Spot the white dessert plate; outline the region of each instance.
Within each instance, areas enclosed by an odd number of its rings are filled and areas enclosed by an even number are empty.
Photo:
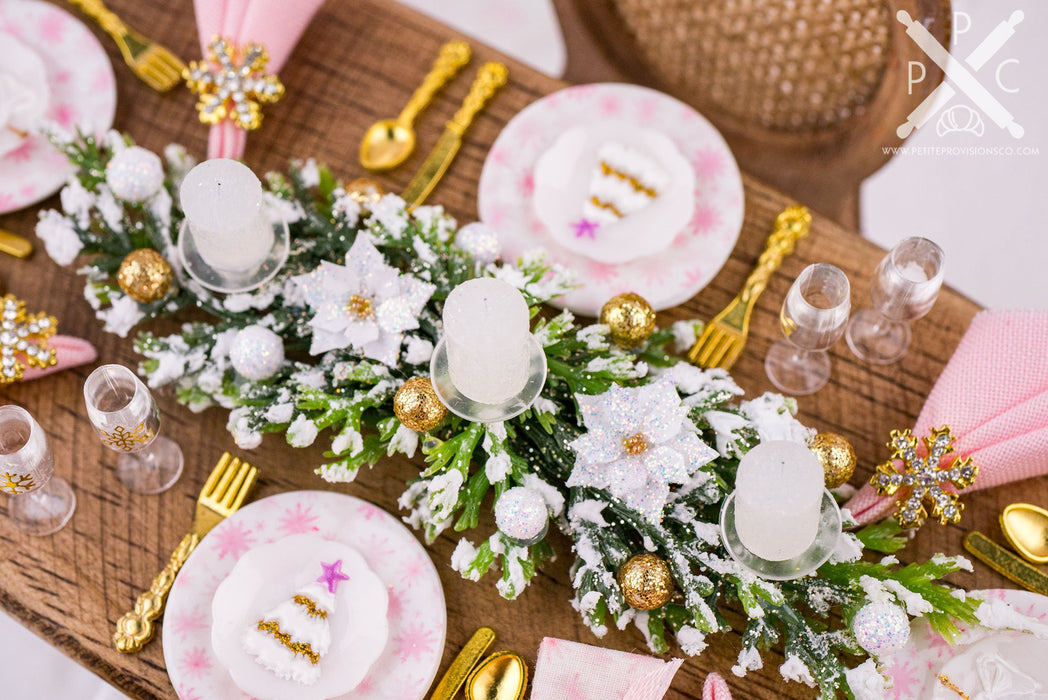
[[[425,549],[399,520],[371,503],[347,495],[320,491],[296,491],[271,496],[243,507],[208,534],[187,561],[171,589],[162,626],[164,656],[170,680],[180,700],[245,699],[251,697],[239,690],[211,648],[211,606],[216,590],[243,554],[255,547],[298,534],[312,534],[350,546],[363,556],[368,566],[385,585],[388,595],[388,639],[382,652],[361,683],[338,700],[423,699],[438,669],[444,648],[446,628],[446,606],[439,577]]]
[[[66,11],[50,3],[33,0],[6,0],[0,3],[0,33],[8,34],[37,53],[45,65],[51,92],[50,103],[45,119],[72,133],[78,130],[100,136],[112,125],[116,106],[116,86],[111,64],[102,46],[86,26]],[[49,196],[59,189],[74,171],[73,165],[42,134],[32,134],[21,145],[0,158],[0,214],[24,208]]]
[[[721,134],[692,107],[658,91],[633,85],[617,84],[592,84],[567,88],[537,100],[513,117],[500,134],[488,154],[479,182],[478,203],[479,218],[498,232],[504,258],[512,260],[529,250],[543,247],[552,260],[576,271],[583,287],[552,303],[594,317],[610,297],[628,290],[642,295],[657,310],[673,307],[691,298],[711,281],[729,257],[741,230],[744,208],[743,185],[737,164]],[[654,130],[669,138],[694,170],[694,208],[691,218],[663,250],[622,263],[604,263],[559,244],[535,212],[536,163],[567,129],[606,122]]]

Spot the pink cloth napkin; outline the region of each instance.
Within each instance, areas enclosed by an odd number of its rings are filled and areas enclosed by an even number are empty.
[[[278,73],[297,44],[301,35],[324,0],[194,0],[202,56],[206,56],[208,45],[216,35],[229,39],[236,47],[243,47],[250,43],[258,43],[264,46],[269,56],[266,72],[272,74]],[[209,135],[208,158],[240,158],[243,154],[246,142],[246,132],[238,128],[229,120],[225,120],[212,127]]]
[[[95,349],[87,340],[69,336],[57,335],[47,340],[47,345],[56,351],[56,364],[45,369],[27,368],[23,374],[22,381],[28,381],[74,367],[93,362],[98,357]]]
[[[1041,475],[1048,474],[1048,311],[984,311],[977,315],[930,393],[913,430],[914,435],[920,439],[933,427],[949,424],[956,438],[955,451],[947,459],[971,456],[980,469],[975,482],[962,493]],[[861,525],[881,519],[892,510],[896,497],[880,497],[868,483],[847,505]]]
[[[717,673],[709,673],[703,685],[702,700],[733,700],[727,684],[721,675]]]
[[[539,650],[531,700],[656,700],[664,696],[683,660],[676,659],[666,662],[654,657],[632,654],[554,638],[543,638]]]

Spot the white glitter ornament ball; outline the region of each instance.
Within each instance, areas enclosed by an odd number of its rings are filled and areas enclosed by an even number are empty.
[[[888,602],[869,603],[857,612],[852,623],[852,632],[858,644],[871,655],[880,657],[890,655],[904,647],[909,639],[910,631],[910,621],[904,610],[897,605]]]
[[[115,155],[109,162],[106,169],[106,182],[116,197],[129,202],[142,202],[156,193],[163,186],[164,172],[160,158],[152,152],[137,146],[131,146]]]
[[[500,246],[497,235],[492,228],[481,222],[474,222],[463,227],[455,234],[454,245],[469,254],[479,263],[486,265],[497,260],[500,254]]]
[[[508,537],[522,543],[532,543],[544,535],[547,527],[548,511],[544,500],[538,492],[525,487],[515,487],[508,490],[500,497],[495,506],[495,515],[497,527]]]
[[[234,338],[229,353],[231,364],[239,375],[250,380],[263,380],[272,376],[280,367],[284,360],[284,349],[282,339],[273,331],[258,325],[252,325],[241,330]]]

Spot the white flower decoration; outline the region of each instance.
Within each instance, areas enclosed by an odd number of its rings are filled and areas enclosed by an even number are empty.
[[[717,457],[717,452],[701,441],[672,382],[666,378],[648,385],[631,389],[615,385],[599,396],[576,395],[587,432],[570,444],[577,457],[567,486],[588,486],[607,489],[615,496],[642,514],[652,523],[659,523],[670,491],[669,484],[683,484],[702,466]]]
[[[360,234],[348,253],[344,267],[325,261],[311,273],[292,278],[303,293],[305,301],[315,313],[309,325],[314,329],[310,353],[318,354],[334,349],[352,346],[367,356],[389,366],[395,365],[399,356],[405,332],[419,327],[418,316],[435,289],[433,285],[399,272],[387,263],[367,235]]]

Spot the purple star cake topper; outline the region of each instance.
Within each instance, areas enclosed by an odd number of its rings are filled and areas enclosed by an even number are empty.
[[[600,226],[599,222],[592,221],[584,217],[570,225],[574,228],[575,238],[585,238],[594,239],[596,231]]]
[[[350,578],[348,575],[343,574],[341,570],[342,560],[338,560],[333,563],[328,563],[320,562],[324,573],[315,581],[327,584],[329,592],[333,594],[336,593],[339,583]]]

